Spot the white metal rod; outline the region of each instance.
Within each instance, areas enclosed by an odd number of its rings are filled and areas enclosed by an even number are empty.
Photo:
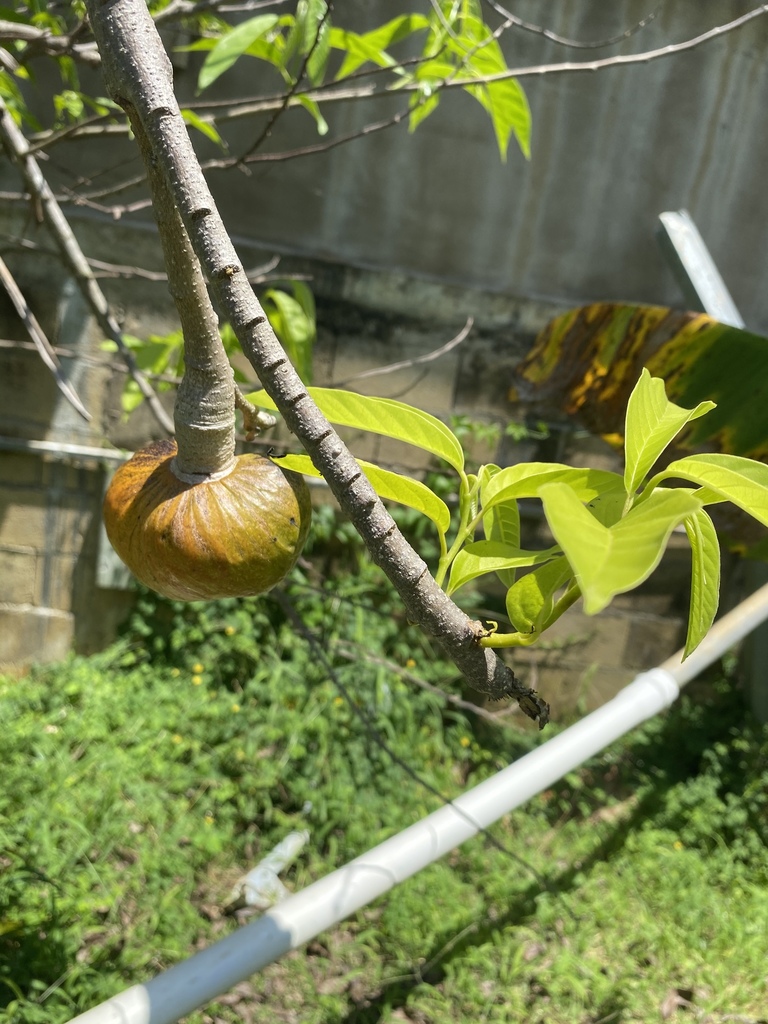
[[[255,921],[147,982],[133,987],[76,1018],[69,1024],[171,1024],[216,997],[292,949],[297,948],[425,867],[546,788],[631,729],[660,712],[677,698],[681,687],[768,617],[768,584],[719,621],[697,653],[682,664],[680,654],[656,668],[641,674],[612,700],[571,727],[431,815],[292,896]]]

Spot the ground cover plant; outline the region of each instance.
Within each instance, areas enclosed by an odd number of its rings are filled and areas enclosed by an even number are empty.
[[[377,736],[430,786],[450,798],[540,742],[518,714],[490,722],[408,682],[413,674],[435,683],[458,674],[421,640],[404,639],[398,598],[373,570],[337,577],[320,595],[299,572],[289,586],[290,599],[328,651],[336,674],[371,725],[364,725],[275,601],[174,604],[145,593],[122,641],[100,655],[35,670],[25,680],[3,679],[0,692],[6,735],[0,810],[0,1020],[5,1024],[55,1024],[185,957],[238,925],[222,911],[234,880],[291,830],[309,828],[311,840],[285,881],[300,888],[440,805],[438,798],[383,751]],[[646,1021],[676,1010],[710,1021],[760,1018],[767,1000],[763,937],[768,933],[768,732],[748,721],[732,683],[719,676],[491,829],[492,838],[480,836],[304,949],[269,968],[189,1020],[222,1022],[292,1020],[319,1022],[519,1020],[549,1022]]]

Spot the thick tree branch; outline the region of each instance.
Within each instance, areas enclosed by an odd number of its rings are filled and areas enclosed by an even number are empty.
[[[420,556],[408,545],[349,451],[313,402],[277,340],[247,280],[200,169],[173,92],[171,66],[143,0],[88,0],[88,10],[101,54],[108,87],[118,104],[132,106],[145,129],[155,160],[165,176],[193,246],[215,292],[218,301],[265,388],[363,538],[369,552],[396,588],[411,620],[441,644],[473,688],[496,696],[515,695],[526,714],[544,724],[548,717],[548,705],[516,679],[512,671],[489,650],[478,645],[483,632],[481,624],[470,619],[438,587]]]
[[[139,369],[133,356],[124,341],[119,327],[111,314],[107,300],[96,279],[36,160],[29,154],[26,140],[14,121],[4,102],[0,96],[0,139],[9,157],[18,168],[40,216],[45,222],[58,248],[79,286],[100,327],[107,337],[114,341],[130,373],[148,402],[159,424],[169,433],[173,431],[173,425],[158,397]]]

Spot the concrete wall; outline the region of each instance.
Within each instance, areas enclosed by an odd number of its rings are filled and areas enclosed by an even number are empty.
[[[533,153],[529,164],[511,147],[507,165],[500,164],[489,122],[471,97],[453,94],[412,137],[402,128],[386,130],[315,157],[255,166],[252,176],[211,174],[212,186],[247,267],[282,253],[281,273],[307,273],[318,298],[317,384],[345,382],[360,390],[404,399],[446,417],[455,412],[504,423],[512,412],[506,399],[512,371],[545,321],[571,304],[598,299],[627,299],[678,304],[680,293],[653,240],[658,212],[686,206],[694,216],[749,326],[768,332],[768,312],[761,298],[768,198],[762,183],[768,81],[763,66],[768,18],[694,51],[638,67],[524,79],[533,112]],[[94,460],[65,461],[0,450],[0,664],[62,654],[71,644],[90,651],[106,641],[128,604],[126,592],[98,585],[99,513],[105,469]],[[120,383],[99,347],[100,335],[55,258],[5,255],[53,342],[78,352],[78,360],[64,360],[95,420],[88,426],[69,408],[32,351],[0,348],[0,437],[88,444],[111,442],[131,448],[158,432],[146,410],[122,424],[117,404]],[[563,707],[601,700],[635,672],[667,655],[678,645],[684,607],[683,552],[675,552],[656,584],[597,619],[568,618],[547,648],[524,655],[543,689],[556,690]],[[744,12],[742,2],[663,5],[652,25],[617,48],[593,51],[563,49],[527,32],[504,36],[508,61],[516,66],[642,50],[686,38]],[[92,257],[158,269],[161,255],[147,210],[114,218],[93,206],[68,208],[84,249]],[[520,0],[514,12],[571,37],[593,39],[614,35],[649,13],[643,2],[586,0],[557,4]],[[47,170],[57,185],[86,173],[101,185],[139,169],[131,143],[112,141],[57,148]],[[168,331],[176,324],[164,284],[137,280],[104,282],[125,329],[136,334]],[[361,370],[430,352],[450,339],[470,314],[477,320],[471,339],[438,361],[382,377],[350,381]],[[333,132],[345,133],[398,109],[399,99],[336,105],[326,113]],[[418,471],[423,461],[403,445],[349,436],[357,455]],[[268,145],[279,151],[317,141],[306,113],[289,112]],[[0,230],[50,245],[22,204],[0,209]],[[343,8],[361,29],[391,15],[390,3],[350,1]],[[476,457],[511,463],[533,456],[533,447],[506,445],[499,452],[477,451]],[[218,88],[238,95],[257,88],[246,65]],[[0,301],[0,334],[8,340],[24,336],[11,311]],[[227,129],[234,152],[259,129]],[[194,91],[194,68],[177,75],[180,94]],[[141,192],[130,189],[99,203],[129,202]],[[587,452],[571,449],[546,454],[585,460]],[[4,188],[16,185],[7,167],[0,174]]]

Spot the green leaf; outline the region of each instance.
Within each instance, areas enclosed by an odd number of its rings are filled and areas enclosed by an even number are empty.
[[[308,393],[329,421],[333,423],[390,437],[418,447],[444,460],[461,474],[464,464],[464,454],[458,439],[441,421],[427,413],[403,403],[390,399],[370,397],[338,389],[308,388]],[[263,390],[248,396],[249,401],[261,408],[276,410],[276,405]]]
[[[555,594],[573,577],[573,570],[564,556],[560,556],[526,574],[509,589],[506,598],[506,608],[509,619],[517,631],[524,634],[534,634],[542,630],[553,610]]]
[[[456,556],[452,564],[449,583],[446,592],[449,595],[479,576],[494,572],[499,573],[505,570],[531,566],[550,561],[560,552],[557,546],[543,551],[528,551],[499,542],[486,540],[473,542],[465,546]]]
[[[686,410],[670,402],[667,398],[663,380],[651,376],[647,369],[643,368],[640,378],[629,399],[626,416],[625,439],[625,487],[628,495],[633,495],[659,457],[684,426],[715,408],[715,403],[709,401],[701,402],[693,410]]]
[[[486,512],[497,504],[521,498],[537,497],[542,487],[549,483],[558,482],[567,484],[579,500],[589,501],[608,493],[624,493],[623,479],[617,474],[606,471],[572,467],[555,463],[521,463],[503,469],[487,481],[482,494],[483,507]]]
[[[202,118],[194,111],[188,108],[184,108],[180,112],[185,123],[194,128],[210,140],[218,145],[223,149],[227,148],[225,143],[214,126],[213,122],[207,121]]]
[[[201,92],[208,87],[237,61],[251,44],[271,30],[279,21],[278,15],[262,14],[245,21],[221,37],[206,58],[198,76],[197,91]]]
[[[768,466],[749,459],[733,455],[713,453],[687,457],[671,462],[664,472],[655,477],[655,481],[670,478],[680,478],[691,481],[708,489],[704,493],[698,492],[699,500],[706,504],[714,503],[710,500],[710,492],[737,505],[762,524],[768,526]]]
[[[314,321],[308,318],[302,305],[294,297],[279,289],[270,289],[263,295],[263,305],[268,317],[290,360],[305,383],[311,381],[313,347],[316,337],[316,327]]]
[[[307,61],[306,71],[310,82],[314,87],[320,85],[324,78],[331,47],[330,37],[331,27],[327,20],[320,26],[316,44]]]
[[[484,487],[491,478],[500,472],[500,467],[491,465],[483,466],[480,474],[481,478],[480,499],[484,512],[482,520],[483,528],[486,539],[490,541],[497,541],[507,545],[511,548],[518,548],[520,544],[520,520],[517,502],[513,498],[508,502],[499,504],[493,507],[489,511],[485,511]],[[497,575],[504,586],[508,588],[514,585],[516,574],[515,570],[510,568],[497,569]]]
[[[532,119],[529,105],[525,92],[515,79],[511,78],[472,86],[465,86],[464,90],[474,97],[488,113],[493,127],[502,162],[506,162],[509,141],[513,134],[525,158],[530,160],[530,146]]]
[[[396,62],[386,51],[387,47],[416,32],[428,28],[429,22],[423,15],[413,14],[401,15],[365,34],[359,34],[334,28],[331,33],[331,46],[346,52],[346,56],[336,77],[336,81],[353,73],[367,61],[381,67],[393,66]]]
[[[443,538],[450,527],[450,512],[446,504],[424,484],[412,478],[383,469],[362,460],[356,460],[365,473],[379,497],[407,506],[427,516],[436,526]],[[314,466],[308,455],[292,455],[281,457],[273,457],[273,461],[283,468],[314,477],[321,477],[320,473]]]
[[[706,636],[714,620],[719,601],[720,571],[720,548],[715,528],[708,514],[702,509],[685,519],[684,523],[692,551],[692,577],[688,626],[683,658],[688,657]]]
[[[686,518],[702,508],[700,502],[691,491],[682,489],[657,489],[612,527],[605,527],[584,506],[572,489],[564,482],[545,484],[540,493],[546,516],[555,538],[570,562],[582,591],[586,614],[595,614],[607,606],[615,595],[631,590],[645,580],[659,563],[672,530]]]
[[[329,127],[322,114],[319,106],[316,101],[305,95],[299,94],[296,98],[298,103],[308,111],[315,120],[318,134],[322,137],[328,133]]]

